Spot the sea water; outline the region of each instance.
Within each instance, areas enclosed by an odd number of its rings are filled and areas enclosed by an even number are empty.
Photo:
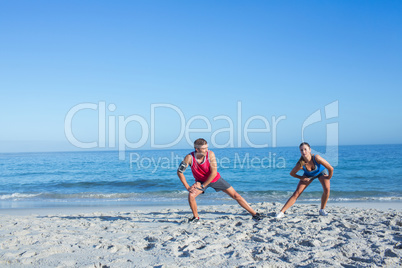
[[[76,206],[136,206],[187,205],[187,193],[175,172],[182,159],[192,150],[154,150],[128,151],[123,161],[117,151],[30,153],[0,153],[0,208],[22,208]],[[333,154],[324,147],[314,147],[314,151],[327,159],[335,168],[331,183],[331,194],[329,202],[352,201],[372,201],[385,202],[389,201],[402,202],[402,145],[360,145],[358,146],[338,146]],[[299,180],[288,175],[300,157],[300,150],[296,147],[212,149],[218,161],[218,172],[249,202],[285,202],[295,190]],[[237,204],[223,192],[216,192],[211,188],[197,198],[198,204]],[[317,178],[303,193],[298,202],[320,202],[322,187]],[[190,185],[195,181],[188,167],[184,174]]]

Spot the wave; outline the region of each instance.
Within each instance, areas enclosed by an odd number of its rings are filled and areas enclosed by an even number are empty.
[[[121,193],[113,192],[108,193],[100,192],[90,192],[68,193],[51,192],[9,193],[0,194],[0,201],[66,201],[71,200],[78,201],[82,200],[107,201],[138,201],[145,200],[148,202],[175,199],[186,199],[188,192],[184,190],[161,190],[159,191],[135,192],[125,192]],[[357,201],[402,201],[402,192],[373,192],[357,191],[351,192],[331,191],[330,201],[338,202]],[[287,200],[293,193],[289,191],[278,191],[270,190],[268,191],[248,191],[250,192],[239,191],[240,194],[246,198],[249,202],[270,201],[274,202],[277,201],[282,202]],[[300,196],[299,201],[317,202],[321,200],[322,191],[305,192]],[[215,200],[231,200],[230,197],[222,193],[217,193],[210,190],[207,193],[208,199]],[[202,195],[200,200],[205,199]]]
[[[128,200],[149,199],[154,197],[157,198],[159,197],[172,198],[177,195],[182,196],[186,195],[188,193],[185,191],[173,191],[168,192],[164,191],[159,192],[137,193],[104,193],[88,192],[68,194],[54,193],[22,193],[4,194],[0,195],[0,200],[21,201],[25,200],[26,201],[30,200],[32,201],[39,200],[37,201],[50,200],[115,200],[113,201],[122,200]]]
[[[158,185],[162,185],[166,182],[164,181],[158,180],[156,179],[152,180],[140,179],[140,180],[118,181],[106,181],[108,180],[101,181],[89,181],[67,182],[58,182],[52,185],[53,187],[64,188],[77,188],[77,189],[81,188],[102,187],[109,186],[114,188],[117,187],[136,187],[140,186],[147,187],[153,187]]]
[[[21,193],[14,193],[12,194],[6,194],[0,195],[0,200],[16,200],[29,199],[36,198],[42,194],[38,193],[29,194]]]

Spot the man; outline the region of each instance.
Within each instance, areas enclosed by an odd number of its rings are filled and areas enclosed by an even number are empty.
[[[194,216],[188,221],[194,223],[199,223],[199,217],[197,209],[196,198],[200,194],[204,193],[207,188],[211,187],[217,191],[223,191],[235,200],[252,215],[252,218],[257,221],[262,219],[260,214],[255,212],[241,195],[237,193],[231,185],[223,179],[217,171],[217,164],[214,152],[208,150],[208,145],[205,139],[200,138],[195,141],[194,144],[195,151],[187,155],[181,163],[177,171],[177,174],[184,186],[189,192],[188,199],[190,207]],[[189,186],[183,173],[189,164],[191,166],[191,170],[195,179],[195,183],[191,186]]]

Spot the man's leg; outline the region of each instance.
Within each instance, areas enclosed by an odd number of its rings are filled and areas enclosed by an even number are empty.
[[[196,183],[192,185],[189,191],[188,199],[190,207],[194,216],[194,217],[199,218],[198,213],[196,200],[195,200],[197,196],[203,193],[202,191],[197,189],[197,187],[200,187],[200,183]]]
[[[250,206],[242,196],[235,191],[233,187],[231,187],[222,191],[224,192],[237,201],[241,207],[242,206],[245,209],[252,215],[256,215],[256,213]]]

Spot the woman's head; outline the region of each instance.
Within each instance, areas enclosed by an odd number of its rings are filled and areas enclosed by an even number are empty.
[[[302,142],[299,146],[300,151],[303,157],[304,156],[310,154],[311,154],[311,149],[310,145],[306,142]]]
[[[306,142],[302,142],[299,146],[300,151],[301,155],[300,159],[299,160],[300,165],[303,166],[305,165],[306,161],[305,161],[308,156],[311,155],[311,149],[310,145]]]

